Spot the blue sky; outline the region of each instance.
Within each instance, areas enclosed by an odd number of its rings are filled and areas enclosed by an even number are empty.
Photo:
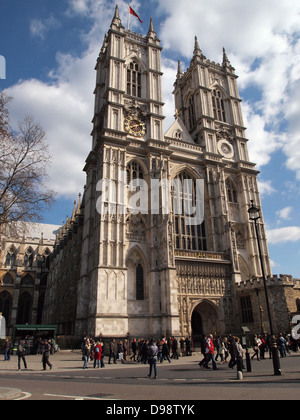
[[[164,74],[165,132],[173,121],[174,107],[171,92],[177,69],[177,60],[181,59],[183,68],[187,67],[192,56],[196,34],[203,53],[212,61],[222,62],[222,48],[225,47],[232,65],[236,68],[242,104],[251,160],[258,164],[260,187],[273,273],[291,274],[300,279],[300,157],[300,4],[299,0],[236,0],[201,2],[190,0],[133,0],[131,5],[145,23],[140,25],[138,19],[131,17],[131,31],[147,34],[151,15],[154,21],[154,26],[163,46],[162,65]],[[61,224],[72,211],[74,203],[86,180],[82,169],[91,145],[91,121],[93,114],[93,92],[95,81],[94,66],[101,47],[104,35],[110,25],[115,7],[115,1],[89,0],[0,0],[0,54],[6,60],[6,79],[0,79],[0,90],[5,89],[15,98],[11,108],[12,123],[16,123],[30,113],[45,129],[53,158],[53,162],[49,170],[51,186],[57,191],[57,202],[45,218],[48,223]],[[127,26],[127,1],[118,0],[123,25]]]

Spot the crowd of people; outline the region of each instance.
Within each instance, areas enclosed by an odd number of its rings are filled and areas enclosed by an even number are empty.
[[[131,361],[139,363],[149,364],[152,373],[152,364],[156,373],[156,365],[165,361],[171,363],[171,359],[177,359],[180,357],[192,355],[192,343],[189,337],[177,339],[175,336],[168,338],[164,337],[160,340],[133,339],[130,343],[128,339],[120,340],[112,339],[109,344],[104,345],[102,341],[98,341],[89,337],[84,337],[82,344],[82,358],[84,362],[83,369],[88,368],[89,361],[93,361],[94,368],[101,368],[105,367],[104,360],[104,351],[107,355],[108,359],[107,363],[110,364],[119,362],[124,363]],[[210,369],[209,363],[212,362],[212,369],[217,370],[217,364],[218,360],[221,366],[224,363],[228,363],[229,368],[233,368],[238,364],[243,367],[244,363],[245,351],[240,341],[240,338],[230,335],[227,337],[208,335],[202,337],[200,344],[203,357],[199,364],[201,369]],[[276,338],[269,335],[254,336],[252,350],[252,361],[255,357],[259,360],[265,359],[267,352],[272,358],[271,347],[276,344],[281,357],[286,357],[289,352],[298,352],[299,348],[299,342],[290,335],[281,334]]]
[[[190,337],[182,337],[179,341],[175,336],[168,338],[164,337],[160,340],[147,340],[142,338],[138,339],[134,338],[130,343],[128,339],[120,340],[112,339],[109,344],[109,348],[103,348],[105,347],[103,342],[90,337],[83,337],[81,348],[82,351],[83,369],[88,368],[88,361],[94,361],[94,368],[102,366],[101,368],[105,367],[104,360],[104,351],[107,351],[108,360],[108,364],[120,362],[125,364],[128,360],[135,362],[147,364],[154,357],[150,350],[154,343],[157,348],[157,353],[155,356],[154,361],[161,363],[164,361],[171,363],[171,359],[179,359],[179,356],[192,356],[191,343]]]

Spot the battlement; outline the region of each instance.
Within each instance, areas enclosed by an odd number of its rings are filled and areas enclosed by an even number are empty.
[[[296,279],[291,275],[282,274],[278,275],[268,276],[266,280],[267,280],[267,285],[271,287],[272,286],[290,286],[296,288],[300,288],[300,279]],[[252,289],[258,287],[263,287],[263,279],[261,278],[256,278],[257,277],[238,283],[237,286],[238,290],[247,289]]]

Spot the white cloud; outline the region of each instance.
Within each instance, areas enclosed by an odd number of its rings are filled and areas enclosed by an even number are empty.
[[[259,190],[261,195],[271,195],[276,192],[276,190],[272,185],[272,181],[266,181],[260,180],[259,182],[258,180]]]
[[[266,234],[268,239],[268,243],[271,244],[281,244],[287,242],[295,242],[300,241],[300,227],[296,227],[295,226],[291,227],[287,227],[275,229],[267,230]]]
[[[39,38],[42,40],[46,39],[45,38],[47,33],[51,30],[57,28],[61,25],[59,21],[52,16],[54,15],[50,15],[47,19],[43,20],[39,19],[32,19],[30,23],[30,32],[32,36]]]
[[[277,217],[281,218],[279,219],[289,220],[291,219],[290,215],[293,210],[293,207],[286,207],[276,212]]]

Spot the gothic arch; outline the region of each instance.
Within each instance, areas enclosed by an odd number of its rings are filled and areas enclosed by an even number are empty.
[[[147,260],[144,254],[141,249],[137,245],[130,250],[126,259],[127,275],[127,294],[129,300],[143,301],[149,299],[149,294],[148,273],[149,269]]]
[[[126,169],[131,164],[135,162],[139,164],[143,172],[145,178],[149,173],[148,169],[144,161],[138,157],[136,156],[132,157],[131,156],[127,163],[126,164]]]
[[[149,264],[147,258],[146,258],[144,253],[138,245],[136,245],[134,246],[128,250],[126,260],[126,267],[131,262],[136,265],[137,265],[139,261],[142,261],[144,268],[148,273],[149,269]]]
[[[125,64],[126,70],[130,64],[130,63],[135,62],[137,63],[140,68],[141,72],[143,73],[147,70],[146,66],[143,61],[139,58],[135,52],[131,52],[126,58],[125,56]]]
[[[204,179],[200,177],[204,175],[202,174],[201,174],[189,165],[185,164],[180,165],[176,166],[171,170],[170,176],[171,180],[173,180],[179,175],[183,172],[186,172],[191,178],[196,179]]]
[[[193,303],[191,307],[191,332],[194,326],[195,330],[195,324],[193,327],[193,320],[196,312],[199,316],[195,319],[201,319],[202,325],[202,334],[206,335],[211,334],[215,335],[216,334],[221,334],[222,332],[221,320],[221,316],[219,308],[216,303],[208,299],[202,299]]]

